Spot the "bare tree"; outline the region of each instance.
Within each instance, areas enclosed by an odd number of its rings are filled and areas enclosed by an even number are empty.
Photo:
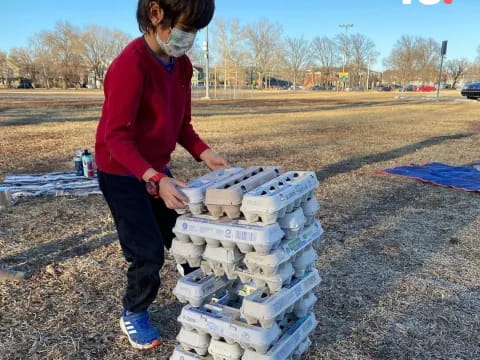
[[[55,27],[54,31],[44,33],[42,39],[45,45],[49,47],[55,60],[53,60],[60,76],[58,80],[62,83],[63,87],[71,87],[80,85],[84,79],[87,71],[82,53],[82,45],[80,32],[68,22],[58,22]]]
[[[429,83],[435,81],[437,78],[437,73],[439,64],[440,54],[440,44],[431,38],[417,38],[417,60],[418,78],[424,83]]]
[[[7,54],[4,52],[0,51],[0,86],[1,84],[3,88],[4,87],[6,86],[7,78],[7,68],[6,70]]]
[[[410,81],[420,80],[423,82],[430,82],[435,80],[437,70],[439,55],[439,44],[432,39],[403,35],[396,43],[390,55],[385,61],[385,65],[397,72],[402,84],[406,85]]]
[[[34,61],[36,73],[36,85],[48,88],[52,87],[54,84],[55,78],[59,76],[58,70],[55,66],[55,60],[53,55],[51,49],[45,41],[41,41],[48,36],[47,33],[41,33],[41,35],[33,36],[29,41],[29,47],[31,50]]]
[[[362,34],[357,33],[350,36],[350,41],[351,47],[350,51],[351,75],[351,82],[358,85],[362,85],[365,81],[362,81],[362,77],[369,67],[372,62],[376,62],[376,60],[379,54],[376,50],[376,47],[374,41]]]
[[[287,70],[291,77],[292,82],[295,88],[296,85],[301,73],[305,70],[305,68],[308,63],[310,58],[309,43],[302,37],[298,38],[294,38],[288,37],[285,41],[283,48],[284,59]]]
[[[96,89],[99,82],[102,88],[106,71],[108,67],[113,60],[127,44],[130,39],[127,35],[119,31],[115,31],[105,27],[101,27],[97,25],[90,25],[81,36],[82,53],[86,62],[89,71],[93,73],[94,81],[94,86]]]
[[[335,36],[334,42],[336,43],[336,46],[340,55],[341,55],[342,59],[341,58],[342,67],[346,66],[350,63],[351,55],[351,39],[349,35],[347,34],[343,34],[343,33]]]
[[[341,60],[338,47],[336,43],[331,39],[327,37],[315,37],[312,42],[311,46],[312,56],[317,62],[321,69],[328,75],[329,77],[334,67],[338,66]]]
[[[29,49],[25,48],[12,48],[10,51],[10,58],[13,63],[19,68],[19,75],[22,77],[31,79],[35,84],[37,77],[37,72],[35,60],[32,53]]]
[[[467,59],[463,58],[459,59],[453,59],[446,62],[445,67],[448,76],[452,81],[452,87],[455,87],[459,79],[464,76],[471,66],[471,65]]]
[[[220,59],[224,72],[224,83],[225,89],[229,83],[230,84],[234,83],[238,86],[239,76],[239,67],[243,65],[245,57],[244,43],[245,39],[245,33],[241,27],[238,19],[234,19],[228,23],[224,20],[218,19],[215,23],[215,33],[214,31],[216,48],[214,49]]]
[[[258,75],[258,82],[260,89],[264,86],[263,82],[264,76],[273,66],[275,58],[278,53],[279,46],[282,29],[280,25],[269,23],[265,18],[256,23],[246,27],[245,34],[249,48],[252,64]]]

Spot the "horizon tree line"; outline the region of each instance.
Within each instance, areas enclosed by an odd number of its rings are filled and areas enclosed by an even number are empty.
[[[225,87],[252,85],[262,88],[268,85],[268,79],[274,77],[286,80],[293,85],[303,84],[307,73],[318,71],[322,73],[325,79],[334,79],[344,68],[349,74],[349,86],[365,86],[370,72],[380,57],[373,40],[361,33],[339,34],[332,37],[316,36],[309,42],[303,36],[293,37],[284,34],[281,25],[261,19],[254,23],[242,25],[238,19],[229,20],[217,19],[211,27],[212,39],[209,44],[214,80]],[[52,31],[45,30],[35,34],[28,40],[28,46],[9,49],[8,53],[0,51],[0,85],[8,86],[9,77],[7,61],[17,66],[21,77],[31,79],[35,86],[48,88],[55,87],[67,88],[84,86],[87,81],[97,88],[103,87],[104,76],[110,63],[133,38],[122,31],[96,25],[90,25],[81,30],[68,22],[58,22]],[[395,43],[390,53],[383,61],[384,71],[391,83],[406,85],[411,82],[433,83],[437,80],[440,55],[440,44],[433,39],[419,36],[403,35]],[[447,59],[443,81],[450,82],[454,86],[465,76],[475,77],[480,75],[480,46],[477,59],[470,61],[465,58]],[[189,54],[194,64],[200,67],[205,66],[203,51],[198,41]]]

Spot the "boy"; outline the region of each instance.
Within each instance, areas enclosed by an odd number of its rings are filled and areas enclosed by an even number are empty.
[[[191,124],[191,95],[190,82],[192,74],[192,65],[185,54],[193,45],[196,31],[208,25],[214,14],[214,0],[138,0],[137,20],[143,36],[131,42],[112,63],[105,78],[105,100],[97,132],[95,145],[99,184],[113,216],[124,256],[130,264],[127,274],[127,285],[123,303],[124,308],[119,324],[135,349],[151,349],[161,342],[157,328],[152,326],[147,309],[156,297],[160,284],[159,272],[164,262],[164,246],[169,249],[173,237],[172,230],[177,216],[174,210],[184,208],[188,199],[176,189],[188,186],[172,178],[167,166],[177,141],[199,161],[203,161],[212,170],[228,167],[226,160],[208,147],[195,132]],[[192,271],[186,266],[185,272]]]

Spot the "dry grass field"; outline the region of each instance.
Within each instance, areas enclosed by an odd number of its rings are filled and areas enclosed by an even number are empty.
[[[213,101],[196,100],[193,104],[194,124],[198,132],[218,151],[226,155],[232,164],[240,166],[276,164],[288,169],[315,170],[321,182],[317,194],[322,206],[320,217],[325,229],[325,244],[318,262],[324,281],[318,291],[317,318],[319,322],[307,359],[466,359],[480,359],[480,199],[478,194],[445,189],[395,177],[376,174],[374,170],[410,163],[441,162],[464,165],[480,160],[480,102],[453,102],[457,94],[447,94],[439,104],[424,99],[423,95],[412,95],[407,99],[395,99],[396,93],[348,93],[272,92],[245,100]],[[0,359],[112,359],[167,359],[173,348],[179,327],[175,319],[182,307],[170,292],[177,279],[173,260],[169,258],[162,270],[163,285],[152,310],[154,319],[165,339],[164,345],[150,352],[140,353],[131,349],[119,330],[118,319],[126,265],[121,255],[107,206],[99,195],[86,198],[46,198],[25,201],[0,212],[0,267],[28,271],[29,277],[24,282],[0,282]],[[102,94],[98,92],[12,92],[0,92],[0,181],[8,173],[42,172],[72,169],[72,155],[76,149],[93,146],[95,130],[102,104]],[[196,163],[180,148],[174,155],[173,168],[177,178],[187,180],[206,172],[203,165]]]

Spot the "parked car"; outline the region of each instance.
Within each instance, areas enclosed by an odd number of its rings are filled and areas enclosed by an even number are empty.
[[[33,89],[34,87],[32,81],[29,79],[22,79],[21,78],[20,83],[17,88],[20,89]]]
[[[323,91],[328,89],[324,86],[319,85],[315,85],[311,87],[310,90],[315,91]]]
[[[462,90],[460,95],[465,96],[469,99],[480,99],[480,82],[474,82],[467,84]]]
[[[431,92],[436,91],[436,87],[427,85],[422,85],[418,87],[416,91],[423,92]]]
[[[401,90],[404,92],[410,92],[417,91],[418,87],[414,85],[410,84],[411,85],[408,85]]]
[[[379,91],[390,91],[393,89],[388,85],[381,85],[377,87],[376,90]]]

